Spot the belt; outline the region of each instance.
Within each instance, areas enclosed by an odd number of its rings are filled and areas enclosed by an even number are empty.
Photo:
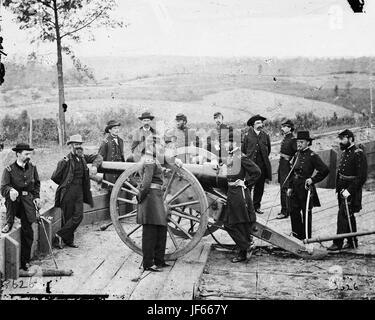
[[[297,179],[308,179],[308,177],[305,177],[296,173],[294,173],[294,177]]]
[[[73,179],[71,183],[77,185],[82,184],[83,183],[83,179],[74,179],[74,181]]]
[[[293,157],[282,153],[280,153],[280,157],[281,157],[289,161],[289,160]]]
[[[159,184],[153,183],[151,183],[150,186],[151,189],[155,189],[162,190],[163,188],[163,186]]]
[[[340,173],[339,174],[339,178],[344,181],[352,181],[356,179],[358,177],[356,176],[347,176]]]
[[[29,192],[27,191],[21,191],[21,195],[24,196],[30,195],[29,194]]]

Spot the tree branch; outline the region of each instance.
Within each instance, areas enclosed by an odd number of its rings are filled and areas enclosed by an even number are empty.
[[[53,10],[53,8],[47,1],[43,0],[36,0],[36,2],[40,3],[49,8]]]
[[[95,15],[95,17],[80,27],[72,31],[68,32],[64,34],[60,37],[61,39],[66,36],[70,35],[79,31],[83,29],[91,24],[104,13],[105,10],[103,9],[102,11]]]

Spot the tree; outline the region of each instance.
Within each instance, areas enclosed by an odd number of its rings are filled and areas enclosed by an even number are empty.
[[[75,66],[80,70],[87,73],[88,69],[84,66],[74,54],[69,44],[69,39],[76,42],[81,40],[82,30],[85,30],[85,36],[89,36],[90,40],[94,40],[93,30],[100,26],[112,28],[123,26],[123,22],[118,21],[110,16],[110,13],[117,5],[115,0],[4,0],[4,7],[7,7],[16,15],[20,30],[27,29],[35,29],[39,34],[31,41],[56,42],[57,56],[57,73],[59,101],[58,123],[59,141],[61,147],[64,143],[66,138],[65,127],[65,116],[63,108],[63,104],[65,104],[62,53],[63,51],[71,57]]]

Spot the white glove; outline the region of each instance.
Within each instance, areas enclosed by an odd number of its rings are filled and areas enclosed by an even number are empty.
[[[10,195],[9,193],[11,201],[15,201],[17,198],[19,194],[18,191],[12,188],[10,191]]]
[[[307,178],[309,179],[306,179],[305,184],[305,189],[308,189],[313,183],[312,179],[311,178]]]
[[[289,188],[288,187],[286,195],[289,197],[292,195],[292,190],[293,189]]]
[[[91,166],[89,170],[90,175],[96,175],[97,173],[97,167],[95,166]]]
[[[41,200],[38,198],[37,198],[33,200],[34,203],[38,209],[41,209]]]
[[[348,190],[344,189],[346,190],[344,190],[341,192],[342,196],[346,199],[350,196],[350,192],[349,194]]]
[[[175,165],[180,168],[183,166],[183,163],[181,159],[177,158],[175,160]]]

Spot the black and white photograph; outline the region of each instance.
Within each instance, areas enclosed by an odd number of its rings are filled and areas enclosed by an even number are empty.
[[[372,33],[375,28],[375,2],[367,0],[0,0],[0,301],[58,300],[143,301],[139,316],[159,318],[230,317],[234,300],[249,301],[375,300],[375,44]]]

